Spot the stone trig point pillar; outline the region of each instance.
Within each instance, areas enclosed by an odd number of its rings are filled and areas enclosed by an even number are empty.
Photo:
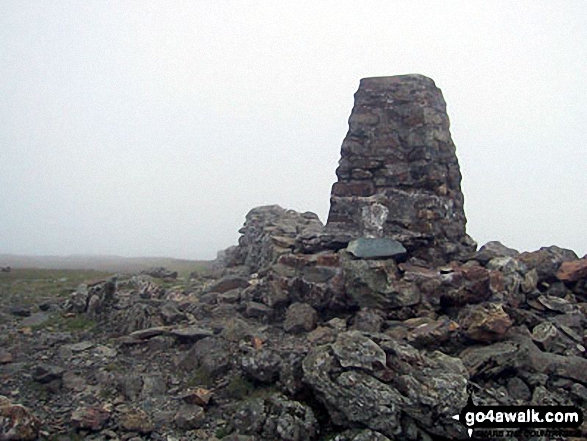
[[[388,237],[401,241],[411,255],[435,262],[463,258],[475,250],[475,244],[465,232],[466,220],[463,207],[464,200],[461,188],[461,174],[449,128],[449,121],[442,93],[428,77],[413,75],[366,78],[361,80],[349,122],[349,130],[342,144],[341,157],[337,171],[338,181],[332,186],[330,210],[326,227],[331,246],[341,247],[350,240],[362,237]]]

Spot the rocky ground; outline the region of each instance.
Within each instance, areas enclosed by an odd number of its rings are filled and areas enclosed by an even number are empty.
[[[253,210],[243,230],[242,245],[226,252],[224,264],[214,277],[191,279],[189,283],[154,278],[145,274],[117,277],[83,284],[70,295],[22,305],[3,299],[0,338],[0,439],[308,440],[467,439],[465,427],[449,417],[460,411],[471,393],[476,404],[560,404],[587,407],[586,315],[587,311],[587,260],[557,246],[520,254],[497,243],[486,244],[470,261],[430,268],[400,256],[372,258],[358,257],[346,250],[305,254],[295,251],[295,237],[308,226],[308,217],[272,206]],[[267,265],[254,269],[242,263],[250,250]],[[580,436],[587,436],[585,425]]]

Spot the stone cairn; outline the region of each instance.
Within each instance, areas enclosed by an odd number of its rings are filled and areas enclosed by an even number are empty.
[[[349,130],[342,144],[341,157],[337,171],[338,181],[332,186],[330,210],[325,233],[320,240],[325,248],[344,248],[350,240],[362,237],[386,237],[398,240],[407,248],[411,255],[435,262],[467,258],[475,249],[475,244],[465,232],[466,220],[463,207],[464,200],[460,185],[461,175],[453,141],[450,134],[446,105],[441,92],[430,79],[421,75],[401,75],[403,76],[368,78],[361,80],[349,122]]]

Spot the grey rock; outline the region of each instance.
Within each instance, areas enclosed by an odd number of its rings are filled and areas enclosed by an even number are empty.
[[[248,376],[257,381],[267,383],[274,383],[279,377],[281,362],[281,358],[277,352],[269,349],[260,349],[262,350],[255,351],[242,357],[241,362],[241,366],[243,370]]]
[[[183,430],[191,430],[200,428],[203,424],[205,420],[205,412],[203,408],[197,405],[193,404],[182,404],[179,409],[175,415],[174,420],[177,427]]]
[[[406,250],[402,244],[396,240],[389,238],[370,238],[364,237],[351,241],[347,247],[347,250],[357,258],[388,258],[392,257],[396,258],[406,255]]]
[[[346,292],[350,297],[355,306],[385,310],[417,305],[421,300],[421,293],[415,285],[399,279],[397,267],[393,261],[376,261],[355,260],[343,262],[344,281]]]
[[[73,427],[77,429],[86,429],[92,431],[99,431],[103,429],[111,416],[110,412],[99,406],[83,406],[75,409],[70,418],[70,422]]]
[[[186,354],[180,364],[183,369],[190,370],[201,368],[212,376],[217,376],[226,372],[231,364],[232,355],[229,344],[223,339],[216,337],[207,337],[196,342]]]
[[[213,331],[203,328],[196,326],[189,326],[187,327],[177,328],[170,330],[170,335],[176,337],[180,342],[184,343],[195,342],[204,338],[213,336]]]
[[[221,294],[232,290],[241,288],[245,288],[249,286],[249,282],[246,278],[235,276],[227,276],[216,282],[209,287],[209,292],[215,292]]]
[[[285,331],[289,333],[296,333],[309,332],[316,328],[318,317],[317,311],[310,305],[303,303],[294,303],[287,308],[285,320],[283,326]]]
[[[270,319],[273,315],[273,309],[261,303],[257,302],[247,302],[246,307],[245,316],[250,318],[265,319]]]
[[[318,432],[318,424],[315,416],[311,408],[299,402],[290,400],[283,396],[277,394],[265,399],[258,398],[250,400],[246,403],[234,414],[232,423],[239,434],[254,435],[258,440],[269,441],[275,440],[292,441],[303,441],[315,439]]]
[[[507,247],[498,241],[490,241],[481,247],[473,257],[483,265],[485,265],[491,260],[497,257],[510,257],[515,258],[519,253],[517,250]]]
[[[45,384],[62,378],[65,371],[62,367],[44,363],[37,365],[32,369],[31,375],[33,379],[37,382]]]
[[[303,362],[304,382],[311,387],[319,400],[325,405],[333,422],[345,426],[359,424],[392,438],[402,433],[402,412],[430,428],[445,415],[458,411],[467,401],[467,375],[464,367],[460,361],[437,352],[427,356],[408,345],[389,340],[382,340],[379,344],[356,331],[340,334],[335,344],[315,347]],[[445,436],[460,436],[461,429],[451,421],[429,430],[438,435]]]

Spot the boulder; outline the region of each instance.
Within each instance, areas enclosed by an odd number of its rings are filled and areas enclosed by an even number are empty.
[[[257,398],[249,400],[238,409],[233,416],[232,423],[238,434],[252,435],[260,441],[271,441],[275,440],[292,441],[305,441],[315,439],[318,433],[318,423],[312,409],[306,405],[299,402],[290,400],[278,393],[267,398]]]
[[[395,440],[402,433],[402,439],[410,439],[404,429],[413,424],[418,426],[435,435],[455,438],[463,436],[464,430],[445,416],[460,412],[467,400],[467,373],[461,362],[437,351],[428,356],[407,344],[384,338],[377,341],[357,331],[350,331],[339,335],[336,343],[315,347],[303,361],[304,381],[326,408],[333,423],[347,427],[366,427]]]
[[[316,310],[310,305],[303,303],[294,303],[288,307],[285,319],[283,326],[285,331],[289,333],[296,333],[309,332],[316,328],[318,317]]]

